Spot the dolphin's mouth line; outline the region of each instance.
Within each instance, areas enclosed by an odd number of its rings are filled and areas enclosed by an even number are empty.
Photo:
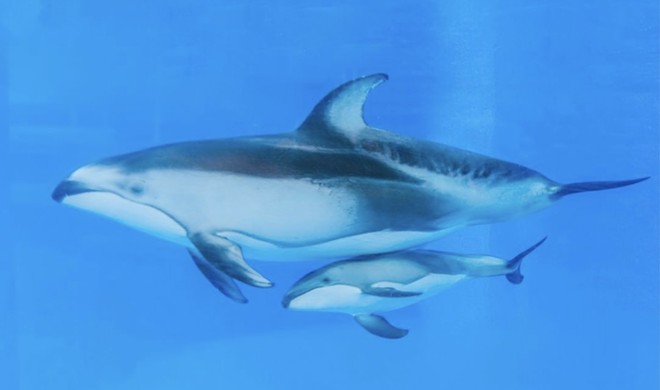
[[[312,292],[319,289],[335,286],[345,286],[354,287],[344,283],[335,282],[305,290],[299,291],[300,292],[292,291],[291,293],[287,293],[283,298],[281,303],[284,308],[288,308],[291,302],[297,298]]]
[[[90,192],[108,192],[103,190],[96,188],[91,187],[81,182],[72,180],[65,180],[58,184],[52,193],[51,196],[56,202],[61,203],[66,197]]]
[[[294,292],[290,294],[286,294],[283,298],[281,303],[284,308],[289,308],[290,303],[297,298],[311,292],[320,288],[322,287],[316,287],[314,288],[309,290],[305,290],[298,292]]]
[[[288,308],[290,304],[296,297],[295,296],[291,296],[287,295],[285,296],[284,296],[281,303],[283,308]]]
[[[75,180],[63,180],[55,189],[52,194],[52,198],[59,203],[70,204],[75,207],[95,212],[111,219],[119,221],[127,225],[155,236],[188,248],[192,245],[188,238],[188,229],[177,219],[159,208],[148,203],[136,202],[116,192]]]

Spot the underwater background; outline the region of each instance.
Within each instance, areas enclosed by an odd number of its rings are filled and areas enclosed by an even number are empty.
[[[658,1],[572,0],[321,1],[155,0],[128,1],[40,0],[0,0],[0,211],[3,255],[0,259],[0,389],[503,389],[658,389],[660,360],[659,221],[659,10]],[[59,205],[49,197],[54,186],[75,168],[107,156],[177,141],[282,132],[295,129],[320,98],[341,82],[376,72],[387,72],[391,79],[372,93],[365,108],[366,121],[375,127],[464,148],[528,166],[560,182],[652,178],[632,187],[566,198],[548,210],[510,222],[465,229],[432,243],[428,248],[511,257],[546,235],[549,240],[524,262],[525,282],[515,287],[502,278],[483,278],[464,283],[420,304],[388,314],[392,323],[412,331],[401,340],[382,340],[360,329],[348,315],[285,311],[280,304],[282,294],[300,276],[324,263],[252,263],[277,283],[273,289],[243,288],[251,303],[241,306],[220,295],[195,268],[184,249],[88,213]]]

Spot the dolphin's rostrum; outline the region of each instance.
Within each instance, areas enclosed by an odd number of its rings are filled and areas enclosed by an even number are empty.
[[[299,128],[291,133],[171,144],[109,158],[80,168],[58,185],[52,196],[57,201],[101,214],[186,247],[203,274],[224,294],[239,302],[246,301],[233,279],[258,287],[268,287],[272,283],[246,263],[245,259],[288,261],[348,257],[396,251],[418,246],[464,226],[502,221],[543,209],[566,194],[613,188],[632,184],[645,179],[561,185],[526,167],[436,143],[413,139],[370,127],[363,120],[362,109],[369,91],[388,78],[383,74],[373,74],[341,85],[320,101]]]

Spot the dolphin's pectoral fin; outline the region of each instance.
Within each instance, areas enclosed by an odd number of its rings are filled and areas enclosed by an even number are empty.
[[[402,338],[408,334],[408,330],[395,327],[388,322],[384,317],[373,314],[359,314],[354,316],[355,320],[365,329],[369,332],[377,336],[386,338],[395,339]]]
[[[419,292],[404,291],[391,287],[366,287],[362,289],[363,293],[370,295],[381,297],[386,297],[397,298],[417,296],[423,294]]]
[[[211,264],[190,250],[189,252],[195,264],[201,272],[208,280],[216,288],[223,294],[238,303],[246,303],[249,301],[242,293],[240,289],[236,284],[234,280],[221,270],[213,267]]]
[[[298,130],[298,134],[310,139],[342,144],[347,142],[352,143],[360,132],[367,127],[363,117],[363,107],[368,94],[375,87],[389,78],[386,74],[375,74],[350,81],[336,88],[327,95],[317,104]]]
[[[208,263],[215,268],[244,283],[257,287],[270,287],[274,284],[260,274],[246,263],[243,257],[242,252],[239,246],[225,238],[208,233],[195,233],[188,236],[190,240]]]

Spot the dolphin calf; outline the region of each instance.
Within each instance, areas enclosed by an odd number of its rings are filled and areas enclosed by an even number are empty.
[[[386,338],[401,338],[408,334],[408,330],[397,328],[392,325],[383,317],[373,313],[394,310],[414,304],[462,281],[480,277],[505,275],[511,283],[518,284],[524,279],[520,271],[522,259],[543,243],[545,238],[508,261],[497,257],[482,255],[467,255],[427,250],[413,250],[386,254],[366,256],[359,258],[332,263],[308,274],[295,283],[286,294],[282,301],[283,307],[295,310],[322,311],[346,313],[352,315],[361,326],[371,333]]]
[[[197,266],[216,288],[239,303],[246,301],[234,280],[258,287],[269,287],[272,283],[248,264],[245,259],[288,261],[314,259],[333,259],[408,249],[431,241],[460,227],[506,220],[542,209],[568,194],[626,186],[645,179],[582,183],[563,185],[522,166],[436,143],[414,139],[370,127],[364,122],[362,110],[369,91],[387,79],[386,74],[375,74],[344,83],[324,97],[295,131],[281,134],[179,143],[166,145],[108,158],[79,168],[57,186],[52,195],[56,201],[100,214],[187,248]]]

